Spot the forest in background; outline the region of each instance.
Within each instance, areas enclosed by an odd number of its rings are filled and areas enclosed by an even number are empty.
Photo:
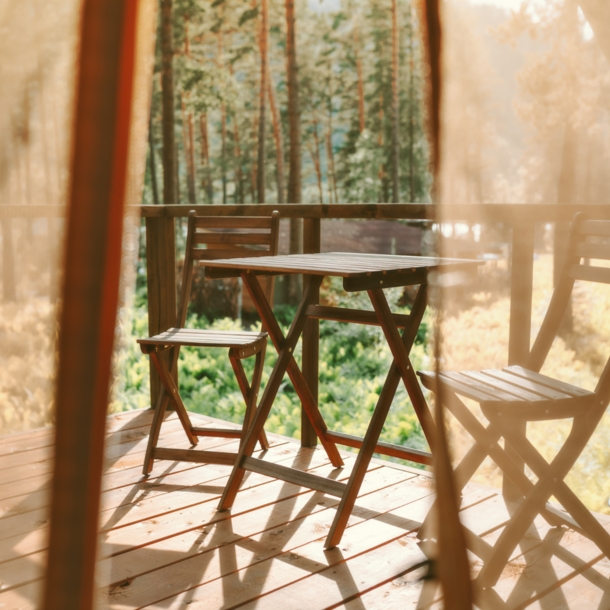
[[[163,0],[156,56],[147,175],[144,199],[145,203],[308,203],[429,201],[430,180],[423,100],[422,49],[414,8],[408,0],[350,0],[338,11],[315,10],[304,0],[247,0]]]

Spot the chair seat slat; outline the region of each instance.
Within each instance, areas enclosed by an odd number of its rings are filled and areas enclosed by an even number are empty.
[[[497,387],[493,387],[488,383],[484,383],[477,379],[468,376],[468,372],[443,372],[440,377],[444,379],[447,378],[459,383],[466,387],[475,389],[480,392],[489,396],[486,400],[496,400],[513,401],[519,398],[512,393],[508,393]]]
[[[483,403],[494,400],[493,396],[487,392],[480,391],[471,385],[467,385],[461,382],[446,376],[442,372],[437,380],[459,394],[477,401]],[[417,373],[425,387],[430,390],[434,391],[437,384],[436,373],[428,371],[418,371]]]
[[[191,329],[174,329],[159,334],[149,338],[137,340],[140,343],[146,345],[182,345],[216,347],[233,347],[240,348],[254,345],[262,341],[266,340],[267,333],[244,333],[225,331],[214,331]]]
[[[539,395],[546,399],[553,400],[560,400],[572,397],[569,394],[546,386],[529,379],[513,375],[509,372],[501,370],[482,370],[483,373],[492,377],[499,379],[515,386],[529,391]]]
[[[511,384],[499,379],[486,374],[482,371],[466,371],[461,374],[467,377],[477,381],[483,384],[494,389],[494,391],[498,390],[505,392],[514,397],[513,400],[522,400],[530,402],[536,402],[545,401],[545,398],[524,388]]]
[[[592,392],[565,382],[557,380],[517,365],[506,367],[502,370],[509,372],[514,375],[518,376],[565,393],[574,397],[591,395]]]

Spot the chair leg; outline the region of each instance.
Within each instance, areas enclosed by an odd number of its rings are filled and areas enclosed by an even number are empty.
[[[276,369],[281,370],[281,375],[287,372],[296,392],[301,400],[302,406],[333,466],[338,467],[343,466],[343,461],[335,443],[326,436],[327,427],[319,410],[318,405],[293,355],[293,351],[302,332],[307,318],[306,308],[314,302],[322,280],[322,276],[311,276],[301,302],[298,307],[288,334],[284,336],[255,274],[246,273],[242,272],[241,276],[245,286],[250,294],[263,324],[267,331],[271,340],[278,352],[278,359],[276,363]],[[279,389],[279,377],[274,393]],[[270,377],[268,385],[272,382]]]
[[[492,559],[484,565],[477,579],[483,587],[495,585],[512,552],[522,539],[537,515],[542,513],[548,500],[571,469],[581,452],[577,441],[582,439],[587,424],[575,420],[571,432],[563,446],[549,465],[525,436],[518,433],[516,428],[501,429],[508,443],[518,450],[519,454],[539,478],[536,483],[512,516],[497,542]]]
[[[474,445],[472,446],[455,469],[456,492],[460,494],[469,481],[488,455],[488,452],[482,444],[475,441]],[[428,537],[428,533],[433,516],[436,509],[436,500],[422,523],[417,535],[420,540],[424,540]],[[490,424],[485,430],[489,436],[490,443],[496,443],[500,437],[500,433]]]
[[[576,526],[568,522],[569,526],[579,531],[596,543],[599,548],[605,555],[610,557],[610,535],[563,480],[564,477],[555,477],[557,480],[553,494],[576,522]],[[520,449],[526,463],[539,478],[545,477],[550,467],[546,461],[526,437],[521,440]],[[567,469],[567,473],[582,451],[582,440],[589,437],[589,422],[576,420],[573,425],[573,429],[564,446],[568,445],[570,439],[574,436],[579,444],[574,447],[569,447],[573,450],[568,455],[571,463]]]
[[[418,290],[418,296],[412,312],[412,324],[406,328],[401,336],[393,321],[392,315],[382,290],[374,290],[367,292],[392,351],[394,359],[383,387],[356,460],[354,468],[345,489],[325,543],[325,548],[329,549],[338,546],[355,503],[356,499],[399,384],[402,377],[427,438],[432,446],[434,433],[433,422],[426,402],[421,392],[414,394],[419,387],[417,380],[414,376],[411,363],[408,356],[412,347],[421,318],[425,309],[425,284]]]
[[[326,549],[334,548],[339,544],[352,511],[369,464],[373,454],[389,410],[401,379],[401,375],[397,365],[394,361],[387,376],[361,447],[356,459],[354,467],[348,481],[324,545]]]
[[[169,402],[169,398],[166,393],[164,387],[162,387],[158,398],[151,426],[143,467],[143,475],[148,476],[152,470],[154,463],[154,451],[158,442],[162,422]]]
[[[266,346],[264,346],[262,350],[256,354],[256,358],[251,385],[249,384],[242,365],[234,350],[229,350],[229,358],[245,402],[246,404],[246,409],[242,427],[243,431],[240,443],[240,448],[244,441],[246,432],[249,428],[254,418],[256,410],[256,403],[260,386],[264,361]],[[268,450],[270,446],[265,432],[263,428],[258,440],[263,450]]]
[[[175,406],[176,412],[188,438],[192,446],[198,444],[198,438],[192,433],[192,425],[186,409],[182,401],[175,383],[164,360],[160,358],[157,352],[151,351],[150,356],[160,376],[166,391]]]
[[[253,300],[274,344],[278,350],[278,356],[255,414],[253,422],[246,435],[246,439],[240,449],[239,454],[220,501],[218,510],[228,510],[233,504],[246,471],[243,465],[244,457],[251,457],[258,439],[268,416],[284,376],[287,371],[304,406],[309,400],[309,415],[316,413],[318,420],[314,417],[310,418],[332,464],[337,467],[342,466],[343,461],[334,443],[327,440],[323,434],[326,427],[312,395],[294,359],[293,352],[306,320],[306,308],[310,303],[312,287],[319,287],[319,282],[310,281],[305,296],[300,304],[288,334],[285,338],[266,301],[261,305],[262,294],[257,278],[242,272],[242,277],[252,296]]]
[[[533,489],[534,485],[525,474],[522,467],[514,462],[512,458],[497,442],[501,434],[498,427],[491,423],[486,429],[482,424],[453,392],[446,392],[446,401],[447,407],[479,445],[485,449],[487,453],[518,490],[523,498]],[[574,523],[567,519],[551,508],[545,508],[540,512],[550,525],[555,527],[563,525],[574,527]]]

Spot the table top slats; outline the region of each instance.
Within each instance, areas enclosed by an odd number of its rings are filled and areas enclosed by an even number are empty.
[[[330,252],[326,253],[259,257],[254,260],[247,258],[223,259],[212,261],[206,264],[210,267],[241,269],[271,273],[301,273],[349,278],[376,273],[393,272],[409,272],[420,269],[450,270],[473,269],[482,262],[473,260],[413,256]]]

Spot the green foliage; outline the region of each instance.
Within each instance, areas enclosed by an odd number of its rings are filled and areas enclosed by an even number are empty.
[[[392,84],[390,0],[350,0],[341,12],[316,11],[305,2],[296,2],[297,47],[302,161],[303,201],[389,201],[389,176],[393,161],[392,134]],[[192,170],[196,203],[256,202],[260,69],[259,47],[261,15],[260,6],[233,0],[174,0],[174,36],[175,129],[179,203],[188,203],[187,177]],[[423,122],[423,78],[421,74],[422,56],[416,22],[407,0],[398,0],[400,41],[399,72],[399,135],[400,195],[402,201],[428,201],[430,188],[429,157]],[[287,107],[286,68],[286,23],[283,2],[269,6],[269,68],[279,114],[284,156],[284,184],[287,180],[290,128]],[[267,99],[265,141],[265,200],[270,203],[276,200],[277,167],[276,146],[269,103]],[[153,79],[152,132],[158,190],[162,191],[162,114],[159,78]],[[360,133],[357,56],[360,60],[366,121],[366,133]],[[144,192],[144,203],[152,203],[152,175],[148,164]],[[184,123],[195,124],[192,152],[190,146]],[[161,47],[158,43],[154,71],[161,72]],[[194,169],[188,168],[187,158],[194,158]],[[199,121],[204,121],[207,131],[205,138]]]
[[[376,202],[379,197],[379,185],[378,172],[383,160],[383,151],[378,145],[370,131],[366,130],[360,134],[354,146],[353,151],[345,156],[344,167],[345,176],[344,181],[344,195],[347,201],[368,202]]]

